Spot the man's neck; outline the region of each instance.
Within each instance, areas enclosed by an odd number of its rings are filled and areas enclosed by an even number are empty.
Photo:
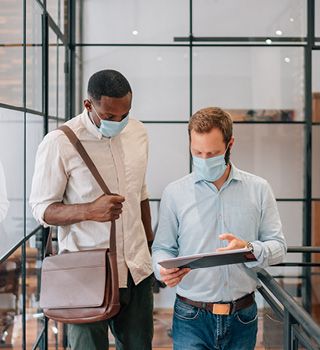
[[[227,167],[222,177],[217,180],[218,181],[213,182],[213,183],[218,190],[219,191],[223,185],[227,180],[230,174],[231,169],[231,165],[230,162],[227,166]]]

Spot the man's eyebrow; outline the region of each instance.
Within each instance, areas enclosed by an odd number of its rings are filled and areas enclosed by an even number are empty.
[[[114,118],[115,116],[115,115],[107,113],[106,114],[108,118]],[[121,116],[122,118],[127,116],[129,113],[128,111],[127,113],[126,113]]]

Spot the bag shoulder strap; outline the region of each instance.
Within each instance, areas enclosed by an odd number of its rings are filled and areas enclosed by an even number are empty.
[[[104,194],[111,195],[112,194],[107,186],[104,181],[92,160],[88,154],[80,141],[73,131],[67,125],[61,125],[58,129],[64,132],[73,146],[74,146],[92,174],[95,179],[101,188]],[[111,220],[110,239],[110,252],[116,253],[116,229],[115,220]],[[48,239],[51,243],[52,238],[50,233]]]
[[[61,125],[58,129],[62,130],[68,138],[71,143],[75,148],[78,152],[85,163],[89,169],[104,193],[110,195],[112,194],[102,178],[95,165],[83,146],[81,142],[72,130],[72,129],[65,125]]]

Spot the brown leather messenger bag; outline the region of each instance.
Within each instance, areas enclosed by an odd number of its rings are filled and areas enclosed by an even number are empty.
[[[67,252],[57,255],[52,255],[52,240],[51,233],[48,238],[47,254],[51,254],[43,260],[41,278],[40,305],[43,310],[46,317],[58,321],[66,323],[89,323],[107,319],[112,317],[118,313],[120,308],[119,299],[119,290],[116,249],[116,228],[115,221],[112,221],[110,232],[110,249],[99,249],[74,252]],[[63,131],[78,152],[105,194],[111,195],[111,193],[80,141],[69,127],[63,125],[59,129]]]

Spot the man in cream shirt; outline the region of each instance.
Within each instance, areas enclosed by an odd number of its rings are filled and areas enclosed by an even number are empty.
[[[35,218],[44,226],[58,225],[59,251],[65,250],[74,251],[108,247],[110,221],[116,218],[116,227],[117,253],[121,308],[120,313],[111,320],[81,325],[69,325],[69,341],[72,349],[108,349],[107,329],[108,325],[116,338],[116,349],[151,349],[153,329],[152,312],[152,266],[148,246],[152,240],[152,234],[149,203],[145,179],[148,151],[148,141],[146,132],[141,122],[127,117],[131,108],[132,92],[128,81],[121,73],[111,70],[104,70],[94,74],[90,79],[88,85],[88,98],[84,102],[84,112],[66,123],[75,133],[82,143],[113,195],[104,195],[89,170],[62,131],[56,130],[48,133],[38,148],[30,202]]]

